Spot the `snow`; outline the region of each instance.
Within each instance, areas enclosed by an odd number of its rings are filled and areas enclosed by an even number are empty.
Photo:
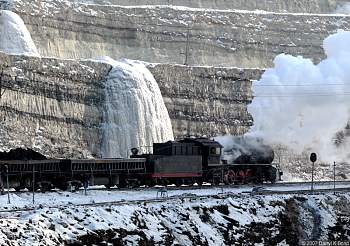
[[[103,122],[103,132],[102,149],[103,157],[127,157],[131,154],[129,149],[143,147],[142,151],[150,151],[149,147],[154,143],[161,142],[165,142],[174,139],[170,118],[158,85],[153,76],[142,62],[128,60],[116,61],[108,57],[106,57],[99,60],[110,64],[114,67],[110,72],[107,78],[105,91],[106,95],[105,110]]]
[[[0,196],[0,210],[4,211],[13,209],[17,209],[41,207],[52,207],[72,205],[80,205],[115,202],[124,203],[139,201],[159,200],[157,196],[158,188],[140,188],[140,190],[120,190],[117,188],[108,191],[106,190],[99,190],[97,186],[88,188],[86,196],[83,189],[77,192],[60,191],[45,193],[35,192],[35,204],[32,203],[32,193],[30,192],[15,193],[11,192],[10,195],[10,204],[7,203],[7,194]],[[170,186],[167,191],[169,199],[192,197],[195,198],[228,194],[233,195],[251,196],[250,192],[256,186],[250,185],[226,187],[210,187],[193,188],[189,187],[185,189],[172,189]],[[265,185],[261,185],[265,191],[291,192],[297,190],[310,190],[311,184],[283,183],[278,183],[272,186],[267,184]],[[315,190],[320,189],[333,189],[333,183],[321,183],[323,182],[314,184]],[[350,182],[340,182],[336,184],[336,188],[350,188]],[[235,206],[240,206],[232,199],[231,204]]]
[[[145,9],[170,9],[178,11],[197,12],[217,12],[218,14],[235,13],[253,14],[260,15],[272,15],[270,14],[276,15],[287,16],[285,15],[304,16],[343,16],[348,14],[348,6],[346,6],[345,10],[341,11],[337,11],[331,14],[309,13],[291,13],[267,11],[258,9],[254,10],[232,9],[225,9],[201,8],[182,6],[173,4],[165,5],[146,5],[128,6],[112,4],[98,4],[93,1],[77,1],[73,4],[80,5],[84,5],[88,7],[101,6],[110,6],[127,9],[132,9],[136,8]],[[207,13],[202,13],[205,14]]]
[[[82,192],[73,193],[63,192],[36,194],[36,206],[34,211],[6,212],[6,210],[17,206],[23,208],[30,207],[31,199],[31,193],[23,193],[11,194],[12,204],[6,205],[6,195],[0,197],[0,205],[2,209],[0,213],[0,243],[16,245],[39,245],[42,237],[45,245],[56,245],[68,241],[72,242],[80,236],[97,233],[97,231],[116,230],[116,237],[121,237],[125,245],[134,245],[145,238],[159,244],[170,238],[182,245],[194,245],[198,244],[215,245],[225,245],[224,231],[229,230],[231,237],[238,241],[245,236],[244,231],[253,225],[260,224],[273,225],[268,229],[274,235],[278,235],[279,215],[285,211],[285,202],[294,197],[290,195],[281,195],[253,196],[240,193],[252,187],[226,188],[223,194],[217,189],[190,190],[186,191],[199,195],[191,198],[182,198],[183,191],[175,190],[169,191],[170,199],[155,200],[156,190],[112,191],[88,191],[88,196],[84,196]],[[322,236],[326,239],[328,226],[335,226],[336,214],[334,204],[343,199],[350,199],[349,195],[345,193],[338,196],[328,194],[308,197],[302,196],[307,201],[301,205],[307,214],[302,222],[307,225],[315,214],[310,214],[309,206],[320,217],[320,222],[323,229]],[[92,200],[100,202],[105,201],[124,201],[124,203],[116,204],[104,204],[92,206],[84,203]],[[145,199],[143,203],[134,199]],[[201,196],[210,194],[215,196]],[[282,241],[280,245],[287,245]],[[226,212],[221,208],[227,208]]]
[[[30,34],[23,21],[18,15],[10,11],[6,10],[0,10],[0,51],[11,54],[21,54],[31,56],[40,56]]]

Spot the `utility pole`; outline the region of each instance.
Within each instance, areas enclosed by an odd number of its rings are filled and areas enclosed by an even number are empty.
[[[2,80],[4,73],[2,68],[0,76],[0,98],[1,100],[4,93],[5,93],[5,88],[4,90],[2,84]]]
[[[186,44],[185,53],[180,53],[183,54],[185,55],[185,58],[184,65],[188,65],[189,50],[190,46],[190,32],[191,28],[189,24],[187,26],[186,40]]]
[[[2,79],[3,75],[3,71],[2,69],[0,76],[0,100],[2,96]]]
[[[33,173],[32,180],[33,178],[32,185],[32,191],[33,195],[32,193],[33,197],[33,205],[35,202],[35,165],[33,165]]]
[[[333,181],[334,194],[335,196],[336,182],[336,171],[335,173],[336,162],[334,162],[333,167],[333,179],[334,183]]]

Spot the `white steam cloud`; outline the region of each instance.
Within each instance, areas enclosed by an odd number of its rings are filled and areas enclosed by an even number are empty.
[[[350,13],[350,3],[342,3],[344,4],[340,4],[337,8],[335,12],[337,14],[342,14],[349,15]]]
[[[323,45],[327,58],[316,65],[309,59],[282,54],[277,56],[274,61],[275,67],[267,70],[262,76],[261,80],[253,83],[253,90],[255,97],[252,104],[248,108],[254,119],[254,125],[248,135],[260,137],[272,144],[278,143],[286,145],[299,152],[306,149],[317,152],[323,161],[343,161],[349,158],[349,141],[344,130],[349,121],[350,95],[350,32],[339,31],[325,39]],[[336,140],[342,144],[335,145],[336,136],[342,137]]]

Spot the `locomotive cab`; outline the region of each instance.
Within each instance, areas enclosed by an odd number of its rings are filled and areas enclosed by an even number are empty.
[[[223,146],[219,143],[216,141],[206,138],[193,138],[195,139],[190,138],[186,138],[186,139],[179,141],[182,143],[192,143],[197,146],[200,150],[200,154],[202,155],[202,162],[203,170],[205,170],[209,167],[221,166],[221,155]]]

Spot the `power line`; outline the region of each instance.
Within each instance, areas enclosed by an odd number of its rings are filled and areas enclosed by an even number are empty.
[[[267,95],[254,95],[254,97],[275,97],[277,98],[282,97],[280,98],[289,97],[310,97],[308,96],[317,97],[326,97],[343,96],[350,96],[350,93],[336,94],[309,94],[305,93],[307,94],[300,94],[286,95],[280,94],[282,95],[265,94]]]
[[[254,84],[253,87],[302,87],[323,86],[350,86],[350,84]]]

